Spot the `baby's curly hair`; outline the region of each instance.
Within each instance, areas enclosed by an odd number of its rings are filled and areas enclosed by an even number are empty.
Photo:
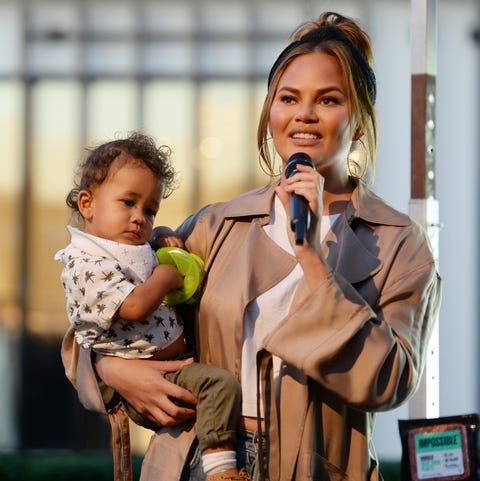
[[[104,143],[92,148],[87,148],[88,156],[79,166],[77,176],[79,180],[75,182],[75,186],[68,194],[66,200],[67,205],[76,213],[78,213],[77,201],[79,192],[102,184],[108,176],[111,165],[117,158],[121,160],[121,153],[126,154],[124,163],[129,162],[132,158],[152,171],[163,184],[163,198],[167,198],[174,191],[176,174],[170,161],[171,149],[165,145],[157,146],[151,137],[139,132],[133,132],[127,138],[119,139]]]

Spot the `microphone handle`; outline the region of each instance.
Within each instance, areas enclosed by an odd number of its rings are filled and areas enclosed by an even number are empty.
[[[307,229],[307,226],[305,221],[296,219],[296,221],[292,221],[291,223],[291,227],[294,232],[295,238],[295,244],[298,245],[303,245]]]
[[[305,198],[294,193],[290,194],[290,211],[291,215],[290,224],[291,229],[295,234],[295,241],[296,245],[303,245],[305,236],[310,226],[310,213],[308,205]]]
[[[294,193],[290,194],[290,213],[291,217],[290,226],[295,235],[295,241],[296,245],[303,245],[306,233],[310,226],[310,211],[306,199]],[[314,165],[312,159],[306,154],[302,152],[297,152],[290,157],[285,168],[285,175],[288,178],[297,173],[296,165],[299,164],[307,165],[313,167]]]

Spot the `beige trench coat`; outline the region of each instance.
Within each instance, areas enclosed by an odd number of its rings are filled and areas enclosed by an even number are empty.
[[[422,228],[375,196],[362,182],[353,193],[351,201],[322,243],[322,250],[334,273],[312,290],[300,284],[289,314],[267,338],[264,346],[266,352],[283,358],[280,403],[271,410],[269,472],[270,481],[342,480],[361,481],[381,479],[370,447],[375,412],[395,408],[409,398],[417,387],[423,369],[427,343],[440,305],[440,281],[430,247]],[[248,303],[283,279],[295,266],[295,259],[279,247],[260,228],[268,222],[274,186],[247,193],[229,202],[209,206],[185,221],[179,229],[188,249],[204,258],[208,274],[196,317],[197,345],[200,361],[226,368],[240,378],[243,315]],[[194,435],[192,430],[182,432],[179,438],[171,431],[154,434],[142,468],[142,481],[178,479],[182,462]],[[76,385],[82,402],[88,407],[98,410],[99,402],[87,355],[78,365],[82,372],[82,380],[78,376],[76,358],[68,355],[64,357],[69,377]],[[72,352],[68,334],[64,352]],[[175,456],[165,456],[165,452],[174,450]],[[86,396],[82,386],[90,388]]]

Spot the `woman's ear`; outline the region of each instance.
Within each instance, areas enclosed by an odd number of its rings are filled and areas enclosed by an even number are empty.
[[[351,139],[355,142],[357,142],[357,140],[360,140],[363,136],[363,132],[361,128],[362,127],[357,126],[354,133],[353,134],[353,139]]]
[[[91,191],[87,190],[82,190],[78,192],[77,200],[78,210],[84,219],[87,220],[91,218],[93,214],[93,195]]]
[[[361,128],[358,126],[357,126],[354,133],[353,140],[353,141],[357,141],[363,136],[363,132]]]

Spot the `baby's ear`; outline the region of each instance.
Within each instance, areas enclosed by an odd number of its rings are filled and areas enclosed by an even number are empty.
[[[78,210],[84,219],[87,220],[92,217],[92,213],[93,195],[91,191],[86,190],[82,190],[78,193],[77,200]]]

